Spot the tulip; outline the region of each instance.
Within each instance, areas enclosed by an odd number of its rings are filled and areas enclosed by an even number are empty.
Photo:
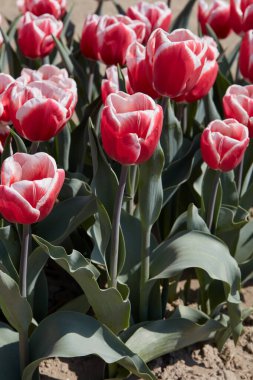
[[[72,117],[77,99],[75,83],[72,79],[68,79],[65,84],[64,81],[43,80],[30,82],[29,84],[23,83],[20,78],[12,86],[9,91],[10,103],[10,117],[16,130],[22,137],[31,141],[46,141],[53,137],[61,131],[68,120]]]
[[[51,211],[65,179],[65,173],[63,169],[57,169],[55,161],[52,157],[45,153],[41,152],[34,155],[30,155],[25,153],[17,153],[4,160],[1,171],[0,200],[0,212],[7,221],[16,223],[27,224],[31,224],[43,220]]]
[[[168,32],[170,26],[171,20],[172,15],[171,10],[164,2],[158,1],[152,4],[142,1],[141,1],[136,5],[132,6],[127,9],[127,15],[132,19],[141,21],[145,23],[146,29],[145,37],[143,42],[146,43],[149,37],[153,30],[160,28]]]
[[[248,82],[253,82],[253,59],[252,61],[253,54],[252,50],[253,38],[253,30],[249,30],[244,36],[242,40],[242,41],[239,54],[239,65],[240,71],[245,80],[250,81]]]
[[[242,160],[246,149],[249,143],[248,130],[245,126],[234,119],[228,119],[224,120],[215,120],[211,122],[203,132],[201,138],[201,150],[203,159],[211,169],[227,172],[235,168]]]
[[[161,134],[163,119],[163,112],[161,106],[157,105],[152,98],[142,93],[138,93],[130,95],[119,91],[117,94],[110,94],[107,98],[105,106],[102,112],[101,125],[101,133],[103,146],[107,154],[113,159],[125,165],[139,164],[149,159],[153,153],[158,143]]]
[[[239,34],[239,35],[252,29],[253,21],[253,0],[230,0],[230,22],[231,26],[235,33]]]
[[[116,64],[124,65],[126,60],[126,52],[129,45],[136,40],[142,43],[145,33],[145,24],[139,21],[129,19],[129,17],[120,15],[116,16],[103,16],[91,15],[86,18],[83,28],[80,48],[83,54],[88,58],[101,61],[108,65],[118,65]]]
[[[37,16],[29,12],[26,12],[19,22],[18,31],[18,45],[23,55],[29,58],[35,59],[44,57],[51,53],[55,46],[55,43],[52,36],[53,34],[57,39],[61,33],[63,28],[63,24],[61,21],[57,21],[54,16],[47,14],[42,15],[37,17]]]
[[[209,24],[214,31],[218,38],[222,39],[227,37],[231,31],[230,20],[230,5],[222,0],[214,0],[209,7],[205,0],[199,0],[198,7],[198,19],[200,23],[202,32],[204,34],[208,34],[207,31],[206,24]]]
[[[9,108],[9,101],[8,90],[11,84],[15,82],[15,81],[10,75],[2,73],[0,73],[0,122],[4,123],[8,123],[10,121]]]
[[[107,79],[102,79],[101,90],[102,100],[104,104],[105,104],[107,96],[112,93],[116,93],[120,91],[119,86],[119,82],[118,71],[117,66],[113,65],[115,66],[111,66],[106,69],[106,73]],[[124,77],[125,84],[127,93],[132,94],[133,94],[133,91],[129,83],[129,79],[127,73],[127,69],[125,68],[121,70]]]
[[[39,16],[45,14],[49,14],[53,15],[56,19],[63,17],[66,11],[66,0],[18,0],[17,3],[18,8],[22,13],[29,12],[33,13],[34,15]]]
[[[2,154],[4,149],[4,147],[6,140],[10,133],[10,128],[9,126],[4,124],[0,122],[0,154]]]
[[[144,46],[137,42],[133,42],[128,49],[127,54],[127,61],[126,59],[128,75],[130,84],[134,92],[142,92],[150,96],[155,99],[160,97],[153,87],[152,77],[149,73],[147,68],[146,55],[146,50]]]
[[[205,38],[200,38],[187,29],[178,29],[169,34],[160,29],[156,29],[152,34],[147,44],[146,55],[148,75],[153,79],[153,86],[158,93],[163,96],[167,96],[178,101],[184,100],[191,101],[198,99],[208,93],[216,77],[217,71],[217,66],[216,59],[218,54],[213,41]],[[195,87],[200,80],[199,89]],[[193,94],[189,93],[193,90]]]
[[[233,85],[228,88],[224,97],[223,98],[223,107],[226,118],[233,118],[242,124],[248,127],[249,135],[250,138],[253,138],[253,85],[243,86],[237,85]]]

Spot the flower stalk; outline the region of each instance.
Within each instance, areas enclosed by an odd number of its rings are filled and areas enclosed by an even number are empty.
[[[210,231],[212,231],[213,220],[215,207],[216,200],[218,188],[221,172],[218,170],[217,170],[215,175],[213,184],[212,189],[211,196],[209,202],[209,204],[207,214],[207,225]]]
[[[146,285],[149,278],[150,266],[150,248],[151,230],[151,226],[145,227],[147,226],[142,226],[142,230],[141,251],[141,264],[140,287],[140,320],[143,321],[147,320],[148,316],[148,305],[147,292]]]
[[[120,219],[121,211],[123,200],[124,192],[127,178],[128,170],[128,165],[122,165],[121,170],[119,185],[116,195],[114,206],[112,226],[111,248],[110,259],[110,273],[109,286],[116,288],[117,286],[117,276],[118,266],[119,244],[119,237]]]

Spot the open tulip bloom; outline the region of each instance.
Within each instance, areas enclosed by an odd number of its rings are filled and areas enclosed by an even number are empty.
[[[204,34],[208,34],[207,31],[206,24],[209,24],[217,36],[217,37],[221,39],[226,38],[229,34],[231,30],[230,19],[230,4],[222,0],[214,0],[210,5],[204,0],[199,0],[198,7],[198,19],[200,23],[202,32]]]
[[[7,221],[11,222],[25,224],[31,224],[43,220],[49,214],[53,207],[56,199],[63,184],[65,176],[65,172],[61,169],[57,169],[55,161],[52,157],[45,153],[41,152],[34,155],[22,153],[17,153],[11,156],[4,161],[1,170],[0,201],[0,212]]]

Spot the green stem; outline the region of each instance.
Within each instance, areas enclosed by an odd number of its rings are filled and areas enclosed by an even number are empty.
[[[148,316],[148,302],[146,290],[146,285],[149,278],[150,262],[150,246],[151,230],[151,226],[147,227],[142,226],[142,230],[141,251],[141,264],[140,287],[140,320],[143,321],[147,320]]]
[[[243,170],[244,166],[244,155],[239,165],[238,171],[237,184],[237,188],[239,197],[239,199],[241,195],[242,185]]]
[[[127,210],[130,215],[132,215],[134,214],[135,206],[134,200],[136,187],[136,183],[138,166],[136,165],[134,165],[130,167],[130,169],[128,173],[129,179],[129,188],[130,192],[129,194],[130,198],[128,202],[127,203]]]
[[[89,67],[90,71],[89,72],[88,89],[88,99],[91,104],[92,99],[93,87],[94,82],[95,68],[95,62],[93,61],[89,61]]]
[[[30,154],[35,154],[37,152],[40,142],[36,141],[33,141],[31,145],[29,151]]]
[[[207,226],[211,232],[213,221],[214,212],[216,199],[218,188],[221,171],[217,170],[215,175],[213,185],[210,199],[208,208],[207,217]]]
[[[117,278],[118,264],[119,242],[119,238],[120,218],[123,199],[126,182],[128,171],[128,166],[122,164],[120,179],[115,201],[114,206],[112,226],[111,246],[110,261],[110,278],[109,285],[116,288],[117,286]]]
[[[29,250],[30,232],[30,225],[24,223],[23,227],[23,231],[20,262],[19,277],[19,284],[21,296],[24,298],[27,298],[27,266]],[[20,369],[22,373],[29,360],[28,336],[27,332],[23,332],[19,334],[19,341],[20,363]]]

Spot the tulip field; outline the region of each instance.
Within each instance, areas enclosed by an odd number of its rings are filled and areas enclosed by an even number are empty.
[[[198,379],[199,374],[190,376],[168,369],[161,378],[154,364],[196,347],[215,352],[225,366],[217,365],[217,372],[202,378],[232,379],[239,365],[235,358],[230,360],[229,375],[224,353],[231,344],[243,348],[241,356],[248,363],[243,351],[253,354],[253,333],[252,329],[253,299],[246,295],[246,289],[253,283],[253,0],[188,0],[176,16],[173,11],[173,1],[138,1],[132,6],[118,0],[110,1],[115,13],[106,14],[104,0],[94,1],[94,11],[83,18],[80,36],[72,19],[73,5],[66,0],[17,0],[15,19],[0,15],[0,158],[1,162],[0,215],[0,380],[43,380],[43,366],[51,360],[82,360],[83,371],[74,379],[111,380]],[[253,361],[239,375],[238,379],[252,379]],[[197,360],[199,368],[207,365],[204,357],[198,361],[192,350],[190,360]],[[229,49],[225,48],[227,37],[235,41]],[[189,29],[190,21],[197,26],[195,32]],[[85,1],[80,7],[80,14],[85,14]],[[54,379],[71,379],[67,376]]]

